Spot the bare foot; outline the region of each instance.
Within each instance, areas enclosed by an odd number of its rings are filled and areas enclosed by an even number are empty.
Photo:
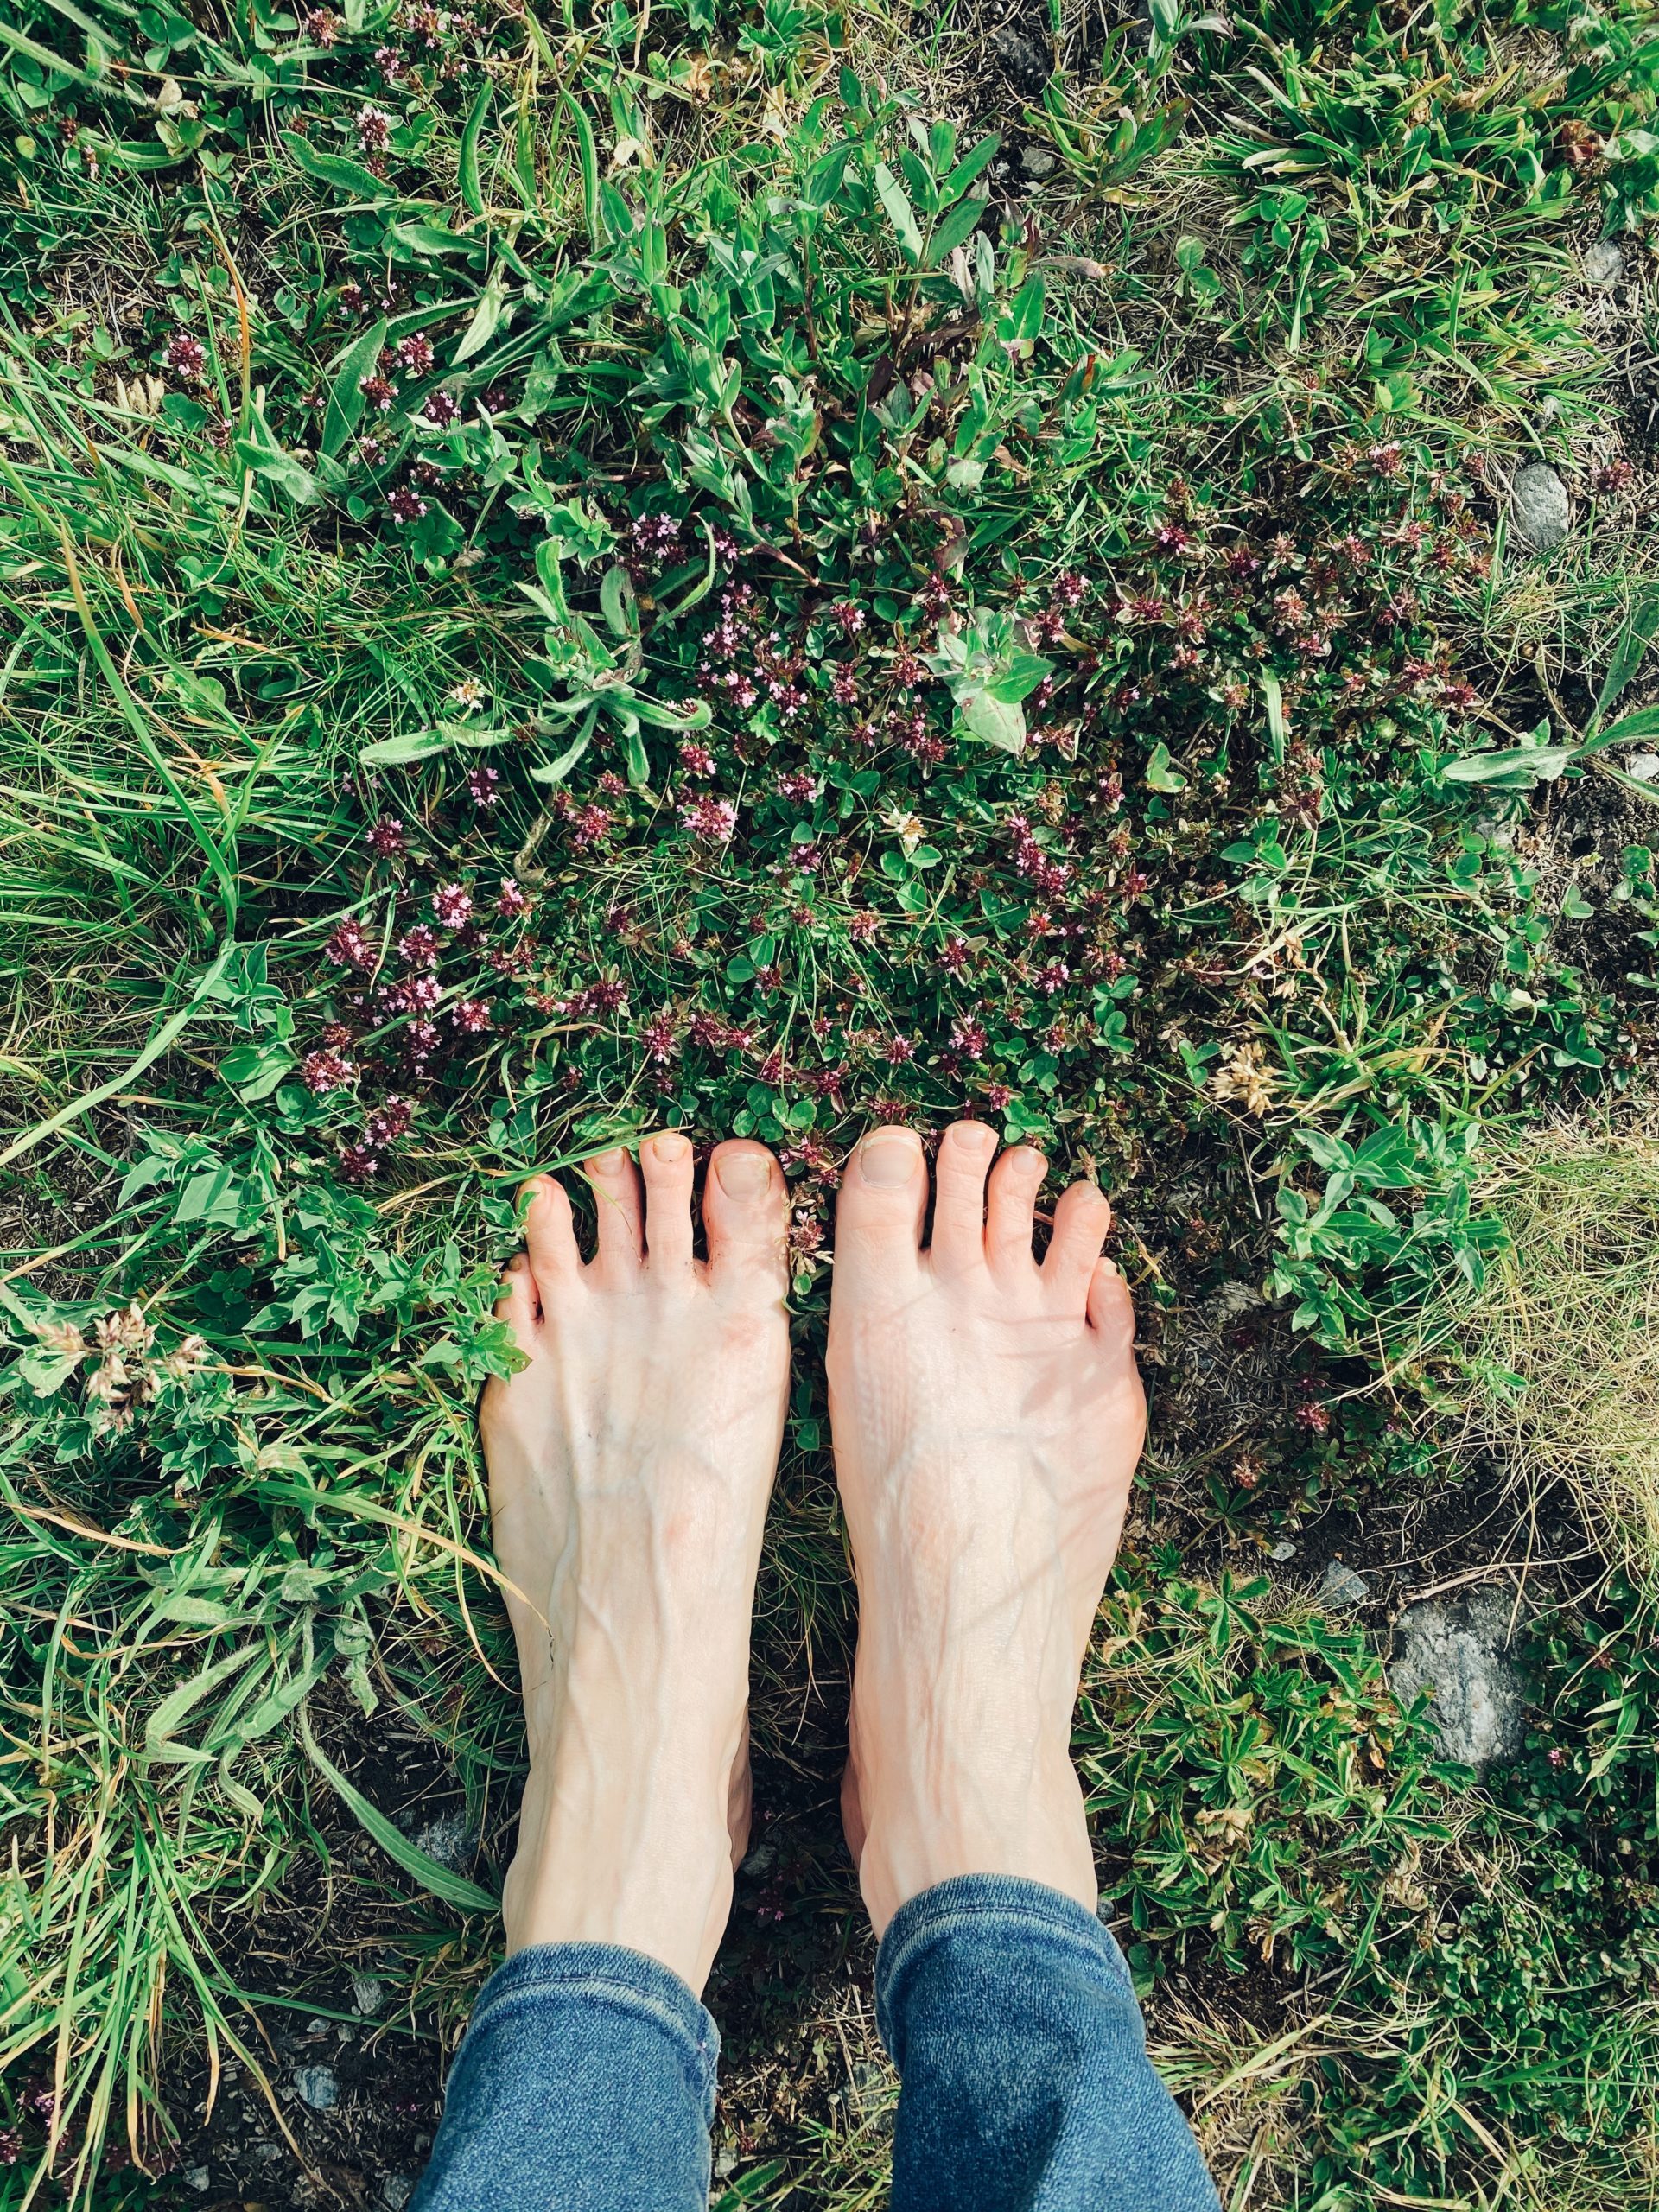
[[[521,1595],[508,1598],[522,1676],[531,1764],[503,1904],[509,1948],[577,1939],[620,1943],[658,1959],[701,1991],[730,1910],[733,1866],[748,1827],[747,1710],[751,1614],[766,1505],[780,1447],[788,1383],[785,1178],[757,1143],[727,1142],[712,1154],[702,1204],[709,1259],[693,1257],[691,1144],[671,1131],[641,1145],[641,1175],[620,1150],[587,1163],[598,1207],[598,1252],[582,1263],[564,1190],[546,1176],[531,1185],[524,1251],[510,1266],[500,1306],[530,1363],[509,1380],[487,1385],[481,1412],[498,1564]]]
[[[939,1881],[969,1872],[1016,1875],[1058,1887],[1092,1910],[1097,1892],[1080,1787],[1069,1753],[1070,1730],[1084,1651],[1116,1549],[1146,1421],[1128,1287],[1101,1252],[1111,1209],[1094,1185],[1076,1184],[1058,1200],[1050,1248],[1040,1268],[1033,1253],[1033,1205],[1046,1164],[1029,1147],[1001,1154],[991,1128],[967,1121],[948,1129],[939,1148],[931,1244],[920,1246],[928,1180],[918,1139],[899,1128],[873,1131],[856,1148],[839,1197],[827,1367],[834,1448],[859,1589],[860,1624],[843,1816],[877,1935],[905,1900]]]

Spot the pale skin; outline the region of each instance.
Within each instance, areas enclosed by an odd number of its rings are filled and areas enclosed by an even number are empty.
[[[788,1385],[785,1177],[764,1147],[733,1141],[713,1152],[702,1194],[708,1259],[693,1256],[691,1145],[672,1131],[587,1163],[600,1224],[594,1258],[581,1260],[568,1197],[551,1177],[530,1186],[524,1249],[507,1271],[500,1306],[527,1364],[486,1390],[482,1413],[498,1561],[506,1580],[523,1681],[531,1767],[504,1905],[508,1947],[590,1939],[645,1952],[702,1992],[723,1930],[748,1832],[747,1648],[765,1514],[780,1449]],[[860,1628],[842,1813],[876,1933],[910,1896],[959,1873],[1012,1874],[1050,1885],[1093,1909],[1096,1876],[1068,1733],[1090,1627],[1117,1546],[1145,1422],[1128,1290],[1103,1250],[1111,1209],[1092,1184],[1076,1183],[1058,1198],[1041,1265],[1033,1245],[1042,1156],[963,1121],[940,1140],[930,1241],[921,1241],[931,1182],[918,1139],[895,1127],[872,1131],[850,1157],[838,1200],[827,1368],[835,1458],[858,1583]]]

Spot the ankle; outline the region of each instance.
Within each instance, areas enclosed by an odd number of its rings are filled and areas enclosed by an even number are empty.
[[[525,1792],[518,1847],[503,1886],[503,1914],[508,1955],[533,1945],[584,1942],[618,1945],[657,1959],[700,1993],[730,1909],[733,1889],[730,1838],[724,1817],[728,1786],[712,1782],[698,1808],[645,1777],[630,1802],[569,1795],[550,1797],[533,1775]]]
[[[988,1758],[962,1747],[955,1757],[935,1751],[887,1773],[879,1759],[872,1774],[861,1764],[858,1783],[866,1832],[859,1863],[861,1889],[878,1937],[902,1904],[942,1882],[968,1874],[1014,1876],[1044,1884],[1093,1909],[1098,1891],[1081,1791],[1064,1742],[1027,1759]]]

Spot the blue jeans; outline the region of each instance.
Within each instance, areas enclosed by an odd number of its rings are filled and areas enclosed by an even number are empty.
[[[893,2145],[893,2212],[1217,2212],[1217,2198],[1185,2121],[1151,2065],[1127,1967],[1111,1936],[1077,1903],[1041,1885],[1009,1878],[970,1875],[942,1883],[904,1904],[884,1934],[876,1966],[877,2024],[902,2079]],[[571,1942],[518,1952],[486,1985],[454,2065],[431,2161],[410,2212],[708,2212],[718,2037],[712,2018],[674,1974],[645,1956],[614,1946]]]

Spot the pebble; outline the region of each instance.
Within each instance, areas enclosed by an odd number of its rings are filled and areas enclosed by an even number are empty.
[[[1283,1564],[1294,1558],[1298,1552],[1298,1545],[1287,1540],[1281,1540],[1271,1548],[1268,1556],[1275,1563]]]
[[[1543,463],[1529,463],[1516,472],[1511,487],[1517,534],[1530,550],[1541,554],[1552,550],[1566,538],[1569,526],[1569,505],[1566,485],[1554,469]]]
[[[211,2178],[209,2168],[206,2164],[184,2168],[181,2177],[184,2185],[199,2193],[206,2193],[210,2186]]]
[[[339,2100],[339,2082],[334,2072],[330,2067],[316,2065],[297,2069],[293,2077],[293,2087],[298,2096],[315,2111],[324,2112],[334,2109]]]
[[[1619,283],[1624,273],[1624,256],[1618,244],[1611,239],[1603,239],[1589,248],[1583,257],[1582,271],[1586,283],[1595,288],[1605,288]]]
[[[1521,1679],[1506,1656],[1513,1601],[1506,1591],[1489,1585],[1458,1599],[1424,1601],[1405,1609],[1397,1623],[1400,1645],[1389,1671],[1390,1690],[1400,1706],[1408,1705],[1425,1688],[1433,1692],[1428,1710],[1443,1757],[1476,1768],[1516,1755],[1523,1746],[1525,1730],[1524,1690]]]
[[[1027,175],[1034,179],[1041,179],[1052,174],[1056,167],[1055,156],[1046,149],[1033,144],[1028,144],[1022,149],[1021,166]]]
[[[1659,779],[1659,754],[1649,752],[1637,754],[1627,763],[1627,772],[1638,781],[1648,782]]]
[[[1349,1606],[1365,1604],[1370,1597],[1370,1586],[1360,1574],[1337,1559],[1328,1563],[1317,1592],[1324,1603]]]
[[[469,1867],[478,1848],[478,1840],[464,1811],[454,1811],[442,1815],[419,1830],[412,1838],[416,1848],[450,1871],[461,1872]]]
[[[387,1987],[384,1980],[372,1974],[354,1971],[349,1977],[353,2006],[359,2014],[370,2018],[377,2018],[387,2001]]]
[[[402,2212],[411,2198],[416,2184],[416,2177],[398,2172],[386,2174],[383,2180],[380,2190],[380,2202],[390,2212]]]

